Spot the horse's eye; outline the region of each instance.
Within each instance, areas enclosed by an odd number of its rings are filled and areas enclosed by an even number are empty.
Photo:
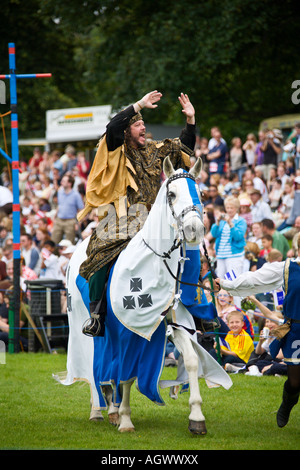
[[[174,191],[170,191],[169,193],[169,197],[171,201],[174,201],[176,197],[176,195]]]

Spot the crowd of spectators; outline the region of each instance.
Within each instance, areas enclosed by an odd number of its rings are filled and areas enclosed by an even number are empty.
[[[210,138],[198,138],[195,149],[195,158],[191,158],[192,165],[199,155],[203,161],[203,170],[197,182],[203,195],[204,219],[206,228],[205,243],[212,264],[218,276],[222,277],[229,271],[234,270],[236,276],[246,270],[257,270],[262,264],[292,257],[296,254],[296,242],[300,227],[300,123],[285,140],[280,130],[276,129],[258,132],[258,140],[254,134],[247,135],[244,142],[239,136],[233,137],[230,143],[225,140],[219,128],[212,128]],[[97,212],[93,211],[79,224],[76,218],[77,214],[84,206],[86,185],[91,165],[82,151],[77,151],[72,145],[68,145],[63,154],[56,150],[49,152],[36,148],[28,162],[21,161],[19,178],[21,225],[21,288],[26,290],[25,281],[45,278],[66,281],[66,269],[76,245],[92,233],[97,225]],[[0,196],[0,290],[3,294],[0,303],[5,308],[5,292],[12,284],[13,275],[12,190],[9,170],[3,167],[1,175]],[[240,308],[242,299],[234,299],[234,305]],[[266,295],[262,300],[266,303],[271,299]]]

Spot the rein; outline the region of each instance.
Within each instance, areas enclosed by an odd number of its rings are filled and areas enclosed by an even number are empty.
[[[199,209],[196,205],[192,205],[187,207],[176,217],[169,192],[169,184],[173,181],[182,178],[187,178],[191,179],[195,182],[195,179],[191,174],[187,173],[178,173],[173,175],[168,179],[167,184],[167,198],[168,202],[173,218],[176,220],[180,237],[178,240],[174,239],[173,243],[170,249],[162,254],[157,253],[143,238],[143,241],[148,248],[157,256],[163,259],[163,261],[168,271],[175,281],[180,284],[197,287],[210,291],[212,293],[218,292],[218,290],[211,289],[199,281],[197,284],[184,282],[180,280],[177,276],[173,274],[166,260],[171,258],[171,253],[180,247],[183,243],[183,233],[182,222],[185,215],[189,212],[193,211],[197,212],[201,217],[201,213]],[[211,271],[212,275],[215,280],[216,276],[210,262],[205,244],[203,244],[204,253]],[[184,257],[179,260],[179,263],[185,260]]]

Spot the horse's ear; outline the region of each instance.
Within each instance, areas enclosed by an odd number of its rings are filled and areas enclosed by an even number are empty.
[[[189,172],[196,180],[199,177],[202,170],[203,163],[201,158],[199,157],[198,157],[193,167],[192,167]]]
[[[166,177],[169,178],[175,173],[175,171],[171,162],[169,155],[164,159],[163,166],[163,171]]]

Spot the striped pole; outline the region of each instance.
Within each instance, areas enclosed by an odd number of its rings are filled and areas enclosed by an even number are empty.
[[[11,145],[12,167],[13,210],[13,265],[14,269],[13,284],[13,304],[14,316],[10,319],[14,321],[14,325],[9,325],[14,334],[10,335],[8,349],[10,353],[15,352],[19,352],[19,334],[20,312],[20,277],[21,273],[20,258],[20,213],[19,190],[19,162],[18,139],[18,124],[17,101],[16,70],[15,51],[15,47],[13,43],[9,43],[9,59],[10,81],[11,122]]]
[[[0,154],[10,161],[12,165],[13,208],[13,264],[14,268],[13,285],[13,294],[12,309],[13,313],[9,319],[9,331],[10,329],[8,350],[10,353],[19,352],[20,348],[19,337],[20,309],[21,302],[20,295],[21,258],[20,241],[20,212],[19,189],[19,160],[18,137],[18,123],[17,100],[17,78],[36,78],[51,77],[51,73],[39,74],[16,74],[15,44],[10,42],[8,46],[9,58],[9,75],[0,75],[0,79],[9,79],[10,83],[11,122],[11,158],[8,157],[4,151],[0,148]]]

